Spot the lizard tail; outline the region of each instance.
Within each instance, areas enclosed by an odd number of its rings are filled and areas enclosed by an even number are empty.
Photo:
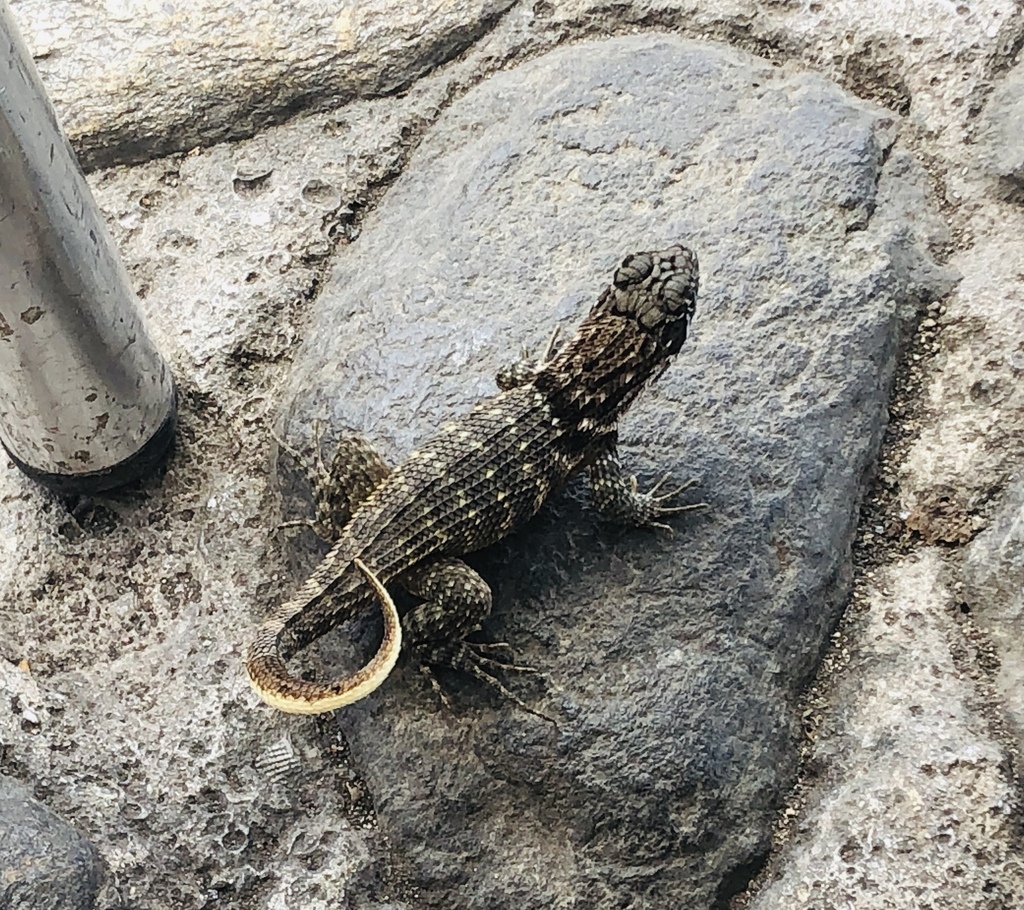
[[[375,591],[380,601],[384,622],[383,640],[374,657],[356,673],[327,685],[302,680],[290,673],[278,653],[277,640],[285,624],[273,617],[261,626],[249,649],[246,666],[251,686],[265,703],[283,712],[299,714],[317,714],[327,712],[362,699],[381,685],[393,669],[400,652],[402,635],[400,621],[394,602],[379,578],[356,556],[352,562],[366,578]]]

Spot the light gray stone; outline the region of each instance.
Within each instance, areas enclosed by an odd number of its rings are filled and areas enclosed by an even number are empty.
[[[13,0],[12,6],[64,126],[86,168],[141,160],[249,135],[302,109],[323,110],[357,98],[383,95],[400,90],[437,65],[457,55],[485,31],[512,0],[464,0],[442,3],[351,0],[343,3],[261,0],[234,5],[209,0],[197,3],[176,2],[113,4],[99,0]]]
[[[1005,191],[1019,200],[1024,188],[1024,66],[1018,64],[1002,79],[988,100],[981,120],[982,124],[978,141],[979,156],[992,173],[1006,182]]]
[[[908,145],[919,143],[941,162],[939,168],[953,195],[962,185],[961,168],[971,151],[964,143],[976,135],[978,110],[1019,50],[1024,27],[1014,0],[981,0],[969,4],[922,0],[910,9],[868,0],[835,0],[825,3],[730,0],[710,4],[701,0],[627,0],[610,5],[605,0],[544,0],[516,7],[507,15],[531,22],[523,32],[541,43],[552,36],[595,37],[614,31],[659,29],[723,42],[781,65],[794,65],[820,73],[863,100],[870,100],[906,117],[903,131]]]
[[[509,642],[549,683],[530,697],[560,720],[558,729],[461,685],[456,718],[443,716],[413,667],[405,667],[370,701],[339,716],[404,876],[421,891],[421,906],[501,908],[620,905],[711,907],[741,889],[767,850],[772,820],[795,776],[797,723],[791,705],[815,667],[848,591],[855,509],[881,437],[901,320],[917,301],[950,287],[917,238],[933,229],[914,168],[900,155],[885,165],[896,127],[892,117],[807,74],[785,74],[741,53],[654,35],[569,46],[490,80],[447,111],[338,265],[317,305],[285,422],[293,442],[308,443],[313,419],[367,433],[392,461],[494,388],[492,374],[523,342],[540,346],[556,322],[569,328],[589,306],[622,254],[684,240],[701,256],[703,284],[693,335],[684,352],[623,426],[625,457],[648,484],[663,470],[698,479],[710,512],[681,523],[676,535],[610,533],[567,498],[546,509],[526,534],[476,559],[496,590],[489,636]],[[337,649],[322,647],[328,667],[337,668]]]
[[[962,281],[922,333],[935,353],[935,368],[917,379],[923,389],[914,404],[914,435],[898,465],[900,511],[908,526],[929,543],[965,544],[988,524],[1000,504],[1002,490],[1024,465],[1024,385],[1020,380],[1024,366],[1024,322],[1020,317],[1020,275],[1024,273],[1024,210],[1007,202],[990,200],[988,212],[975,214],[969,225],[975,243],[952,256],[949,264],[963,275]]]
[[[988,528],[971,542],[964,552],[961,609],[969,613],[977,626],[989,636],[997,654],[996,684],[1015,732],[1019,753],[1024,754],[1024,646],[1020,632],[1024,623],[1024,481],[1019,479],[1004,494],[999,509]]]

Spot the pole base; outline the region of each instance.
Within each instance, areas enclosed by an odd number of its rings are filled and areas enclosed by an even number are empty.
[[[163,462],[172,448],[177,421],[177,410],[176,395],[172,395],[167,415],[154,434],[136,453],[118,464],[102,470],[77,474],[53,473],[39,470],[25,463],[9,450],[1,439],[0,444],[18,468],[35,481],[61,494],[91,495],[126,485],[150,473]]]

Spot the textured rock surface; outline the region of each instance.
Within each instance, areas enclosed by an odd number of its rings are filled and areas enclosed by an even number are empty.
[[[284,4],[267,0],[235,5],[219,2],[116,4],[95,0],[15,0],[12,4],[64,126],[87,167],[141,160],[226,139],[248,136],[299,109],[322,110],[356,98],[381,95],[403,89],[419,76],[463,50],[509,6],[512,0],[461,0],[456,3],[356,1],[328,4],[299,0]]]
[[[559,45],[637,31],[656,44],[666,32],[749,50],[775,66],[772,90],[807,70],[902,115],[867,232],[853,232],[846,244],[881,236],[886,210],[921,211],[928,193],[939,203],[949,234],[933,233],[932,249],[965,278],[957,291],[931,307],[903,353],[887,437],[858,535],[857,606],[890,611],[871,578],[929,540],[943,542],[948,594],[917,570],[914,597],[939,602],[958,622],[926,624],[946,635],[952,669],[936,631],[927,661],[859,645],[879,619],[850,611],[827,673],[799,714],[817,743],[778,823],[800,836],[779,842],[769,867],[732,910],[767,885],[797,910],[823,910],[817,878],[827,871],[838,898],[850,881],[822,864],[855,826],[886,833],[857,902],[917,910],[930,893],[921,868],[934,862],[946,889],[934,903],[950,910],[974,910],[991,893],[1012,895],[1020,835],[1000,814],[976,819],[976,798],[992,808],[1018,765],[1000,719],[1022,715],[1020,691],[999,682],[1019,657],[985,617],[999,617],[1000,601],[959,576],[963,542],[1012,509],[1002,490],[1021,467],[1020,284],[1024,214],[992,151],[1014,151],[990,126],[1011,127],[1024,22],[1013,0],[889,5],[857,0],[821,4],[705,3],[686,0],[565,0],[514,4],[493,23],[485,4],[430,7],[427,26],[393,42],[385,31],[366,36],[368,67],[351,73],[361,48],[324,62],[338,48],[316,5],[202,4],[146,3],[13,3],[63,114],[89,160],[134,161],[142,149],[201,148],[135,167],[94,174],[92,182],[183,390],[180,444],[168,471],[140,488],[92,502],[56,501],[8,467],[0,475],[0,769],[26,782],[96,845],[110,870],[101,908],[255,908],[420,907],[426,898],[400,876],[387,841],[375,833],[372,799],[406,786],[430,809],[431,788],[444,790],[454,758],[489,771],[534,729],[532,721],[469,684],[457,685],[456,747],[435,785],[408,751],[409,772],[372,790],[354,771],[335,722],[283,719],[257,709],[238,672],[240,644],[251,624],[297,582],[292,553],[307,567],[315,552],[271,533],[279,514],[269,470],[270,435],[293,351],[331,264],[359,250],[361,228],[416,149],[442,110],[488,76]],[[728,512],[729,478],[711,474],[716,514],[683,523],[675,541],[600,529],[570,496],[536,526],[543,541],[568,533],[567,560],[524,539],[481,561],[503,598],[492,630],[507,630],[556,676],[576,668],[579,622],[558,642],[530,638],[543,611],[568,625],[587,590],[628,588],[636,569],[719,534],[766,492],[753,483]],[[515,354],[520,338],[543,342],[554,319],[569,324],[606,278],[603,237],[577,257],[535,243],[521,269],[523,283],[553,262],[563,283],[539,309],[502,315],[446,362],[420,366],[422,385],[437,393],[434,415],[397,372],[377,381],[381,394],[410,396],[366,426],[393,458],[443,416],[490,390],[493,364]],[[631,461],[647,480],[691,450],[669,453],[659,430],[685,377],[714,374],[713,322],[712,269],[728,276],[718,290],[740,306],[760,287],[786,301],[795,293],[759,281],[728,287],[744,261],[704,255],[705,290],[694,342],[627,428]],[[973,790],[966,762],[918,787],[920,772],[898,736],[878,735],[864,761],[838,721],[876,708],[883,677],[895,703],[928,705],[911,700],[940,680],[960,719],[942,725],[944,751],[983,756]],[[896,773],[907,773],[924,823],[947,812],[970,836],[969,847],[899,829]],[[382,86],[378,54],[401,46],[411,53],[389,72],[412,82],[401,94],[360,100],[307,117],[288,114]],[[810,236],[770,228],[792,259],[833,242],[828,218]],[[708,184],[700,229],[739,219],[728,190]],[[932,281],[897,232],[890,250],[903,287]],[[138,33],[140,49],[172,19],[178,42],[139,55],[114,51],[116,34]],[[403,711],[418,705],[433,724],[435,706],[407,673],[392,681]],[[424,76],[436,36],[465,38],[466,52]],[[629,628],[613,623],[601,649],[660,633],[645,615]],[[547,728],[509,786],[530,795]],[[514,249],[540,221],[529,213],[494,233]],[[586,179],[608,154],[563,148]],[[738,382],[775,381],[754,349]],[[249,140],[203,148],[217,137],[246,134],[279,117],[291,118]],[[423,7],[395,4],[386,21],[423,22]],[[448,805],[444,833],[463,830],[466,805]],[[555,707],[560,693],[522,685],[524,696]],[[666,181],[670,193],[692,190],[686,168]],[[705,429],[689,423],[685,443],[709,444]],[[798,187],[786,205],[817,216]],[[81,122],[67,100],[83,97],[91,115]],[[657,598],[702,596],[708,587],[689,592],[656,591]],[[755,481],[781,473],[762,460]],[[654,218],[648,202],[627,219]],[[843,790],[829,810],[828,781]],[[877,658],[843,663],[847,651]],[[477,284],[498,273],[480,264]],[[125,92],[120,67],[137,78]],[[347,367],[364,376],[370,359]],[[577,125],[586,106],[562,119]]]
[[[940,553],[932,548],[913,559],[896,563],[870,581],[852,625],[858,634],[843,640],[846,671],[836,678],[830,705],[824,712],[810,761],[823,772],[806,797],[806,809],[796,827],[793,862],[750,904],[751,910],[834,908],[950,907],[1001,910],[1024,905],[1024,861],[1014,852],[977,850],[979,844],[995,838],[1014,841],[1019,800],[1001,767],[1005,753],[983,713],[984,692],[960,672],[949,648],[958,635],[949,606],[951,594],[939,580],[943,570]],[[909,690],[902,682],[923,667],[928,669],[928,682]],[[899,861],[901,853],[914,857],[910,865]]]
[[[994,175],[1007,181],[1007,190],[1012,194],[1024,190],[1024,68],[1018,65],[1012,69],[993,92],[986,105],[978,138],[980,157],[988,166]]]
[[[104,173],[97,193],[114,221],[133,283],[145,297],[151,324],[163,347],[177,357],[178,372],[194,390],[222,402],[225,376],[233,388],[252,389],[254,364],[275,364],[288,356],[300,333],[301,313],[335,245],[350,232],[357,212],[366,207],[376,188],[401,166],[405,138],[421,107],[435,104],[437,91],[426,88],[407,109],[394,114],[380,100],[348,104],[343,116],[325,114],[267,131],[247,142],[218,145],[203,154],[163,159],[130,170]],[[249,401],[248,410],[258,411],[259,403]]]
[[[0,909],[13,910],[91,910],[103,877],[102,863],[94,847],[79,833],[32,796],[26,788],[4,775],[0,775]]]
[[[1007,189],[1014,170],[1005,162],[1014,149],[1012,137],[1024,130],[1024,114],[1014,107],[1015,86],[1024,84],[1024,70],[1018,65],[989,101],[982,116],[981,141],[971,148],[970,166],[963,169],[972,178],[972,196],[984,199],[985,205],[973,205],[959,227],[966,240],[951,258],[951,264],[964,276],[956,294],[949,299],[935,328],[943,338],[934,375],[929,378],[921,405],[922,427],[902,466],[902,505],[910,525],[928,542],[965,543],[988,522],[997,498],[1010,479],[1021,473],[1024,455],[1024,321],[1020,320],[1024,261],[1024,212]]]
[[[539,345],[555,323],[575,323],[623,253],[683,239],[699,252],[705,279],[692,343],[625,425],[626,455],[648,483],[662,470],[699,478],[712,512],[687,523],[675,537],[609,533],[564,501],[544,514],[528,534],[479,560],[497,592],[493,637],[510,642],[551,684],[537,705],[560,718],[559,729],[468,692],[464,714],[446,719],[411,667],[368,704],[341,718],[402,868],[430,906],[503,907],[643,902],[646,907],[709,906],[739,889],[767,847],[771,820],[795,772],[793,699],[814,668],[848,590],[854,509],[881,436],[902,304],[945,288],[913,240],[916,217],[930,223],[909,191],[895,204],[883,165],[895,122],[813,77],[783,75],[744,55],[651,36],[574,46],[493,78],[449,110],[426,139],[379,211],[366,221],[360,245],[342,257],[319,301],[288,421],[306,438],[314,418],[370,434],[394,458],[494,387],[490,377],[521,341]],[[889,164],[903,185],[914,181],[904,161]]]
[[[976,624],[989,635],[998,655],[998,665],[995,678],[999,693],[1007,707],[1020,751],[1024,755],[1024,705],[1019,697],[1024,688],[1024,646],[1021,639],[1021,629],[1024,622],[1024,482],[1018,480],[1008,491],[990,527],[971,542],[965,553],[963,588],[960,603],[961,609],[971,614]]]

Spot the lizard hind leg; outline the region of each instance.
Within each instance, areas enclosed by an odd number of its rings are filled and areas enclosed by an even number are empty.
[[[383,458],[366,438],[357,434],[349,434],[339,439],[325,479],[314,492],[317,521],[333,530],[337,537],[354,512],[390,473],[391,469]]]
[[[409,572],[400,580],[407,591],[425,600],[406,615],[404,625],[410,648],[420,662],[420,669],[445,707],[450,707],[450,702],[432,670],[432,665],[443,665],[469,674],[493,688],[528,712],[549,720],[553,719],[532,708],[510,690],[494,675],[494,671],[537,672],[533,669],[487,655],[502,650],[506,655],[510,649],[503,643],[491,645],[467,642],[464,637],[475,630],[490,613],[492,601],[491,591],[485,580],[461,559],[443,558]]]
[[[367,439],[357,434],[351,434],[340,437],[329,465],[324,463],[321,453],[322,422],[316,421],[313,428],[314,463],[311,467],[305,457],[278,439],[278,443],[303,467],[309,477],[313,493],[315,518],[285,522],[282,527],[308,526],[323,540],[333,542],[339,539],[342,530],[358,507],[390,473],[390,467]]]
[[[404,625],[410,646],[420,659],[428,663],[449,663],[448,657],[463,641],[490,614],[492,601],[491,591],[485,580],[464,561],[453,558],[441,558],[407,572],[399,580],[412,595],[423,600],[406,615]]]

